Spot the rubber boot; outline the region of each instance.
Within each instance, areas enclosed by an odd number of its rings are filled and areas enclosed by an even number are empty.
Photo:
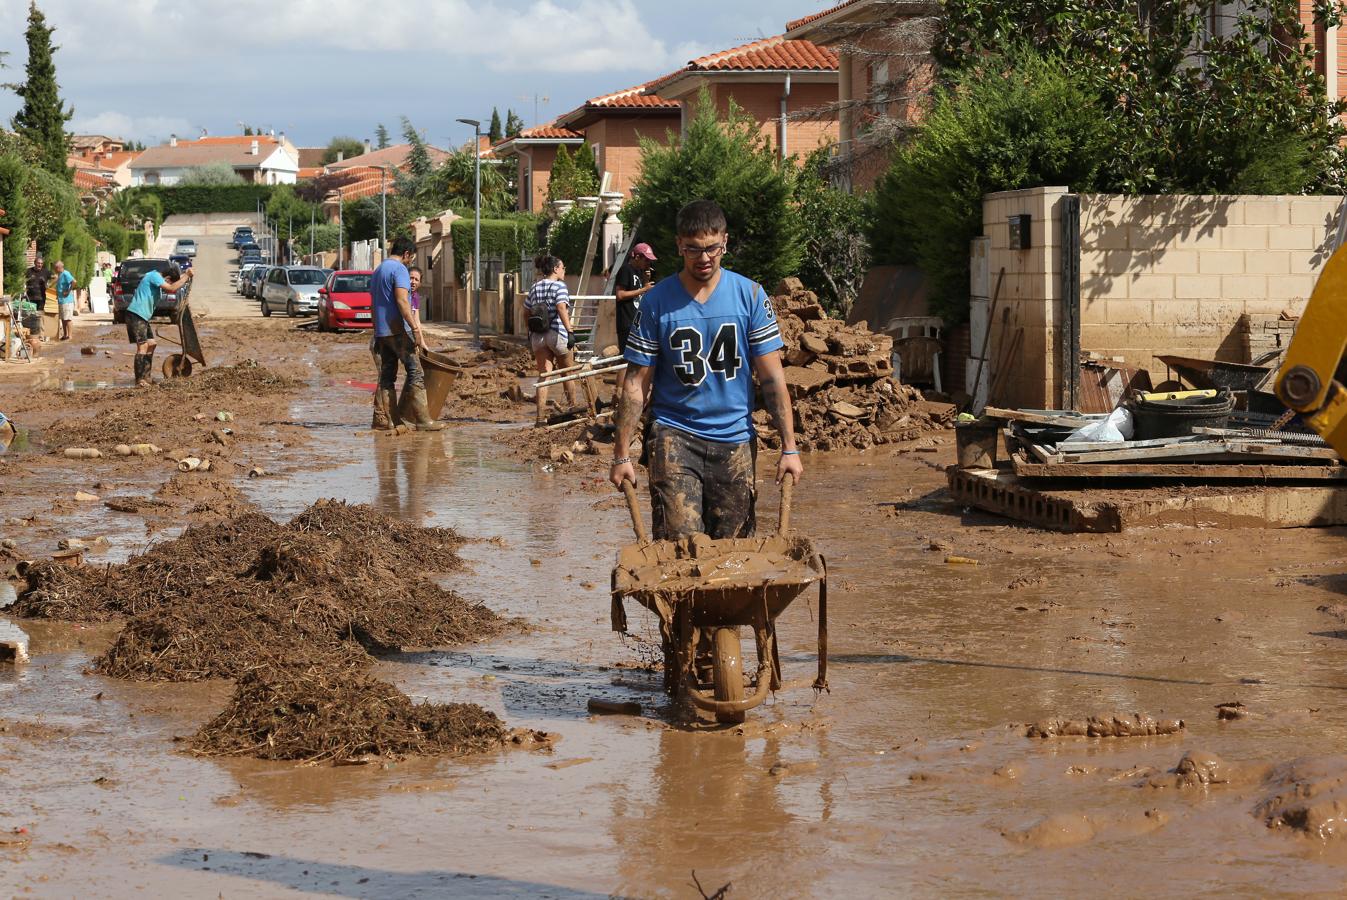
[[[427,394],[424,385],[417,385],[404,388],[404,398],[410,394],[409,403],[411,418],[407,423],[414,426],[416,430],[433,432],[442,430],[446,427],[444,423],[433,420],[429,415]]]
[[[144,384],[148,387],[154,385],[153,372],[153,368],[154,350],[145,355]]]
[[[392,409],[395,401],[395,389],[381,387],[376,389],[374,396],[374,403],[371,429],[378,431],[391,431],[397,426]]]
[[[150,357],[145,354],[135,354],[133,360],[133,369],[136,387],[142,387],[151,385],[150,368]]]
[[[395,418],[400,424],[415,425],[416,417],[413,408],[412,389],[405,383],[397,399]]]

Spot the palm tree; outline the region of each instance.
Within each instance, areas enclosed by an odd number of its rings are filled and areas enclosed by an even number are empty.
[[[112,195],[108,200],[104,213],[106,217],[127,228],[141,228],[146,219],[156,220],[158,212],[161,208],[156,198],[126,190],[121,190]]]

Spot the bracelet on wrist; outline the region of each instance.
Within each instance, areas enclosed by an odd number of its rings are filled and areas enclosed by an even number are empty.
[[[612,466],[615,467],[633,462],[631,457],[623,457],[612,460]]]
[[[785,450],[781,451],[781,456],[796,456],[800,455],[800,451],[797,449],[795,450]]]

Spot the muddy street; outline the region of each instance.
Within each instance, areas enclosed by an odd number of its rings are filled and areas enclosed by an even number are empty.
[[[977,896],[1100,889],[1127,895],[1339,895],[1347,875],[1340,816],[1347,805],[1347,598],[1347,534],[1340,530],[1239,531],[1146,528],[1118,535],[1050,535],[957,507],[943,488],[953,443],[812,455],[795,500],[794,527],[815,540],[830,563],[830,693],[814,695],[814,595],[795,602],[779,626],[787,687],[736,728],[683,728],[660,690],[655,620],[629,604],[636,641],[610,632],[608,579],[618,547],[632,540],[624,506],[591,470],[519,458],[499,437],[520,426],[461,416],[445,432],[378,439],[358,432],[369,423],[369,357],[364,338],[296,332],[293,320],[263,319],[220,287],[201,328],[213,366],[188,381],[254,360],[284,385],[269,393],[247,380],[205,394],[186,385],[131,392],[123,334],[111,325],[87,326],[69,349],[69,385],[23,394],[11,406],[30,439],[0,459],[5,537],[17,543],[6,563],[49,557],[66,538],[86,540],[85,566],[120,562],[190,525],[222,521],[252,507],[283,523],[327,497],[363,505],[411,525],[453,529],[464,567],[434,576],[437,585],[513,624],[471,643],[381,656],[369,672],[419,702],[478,704],[509,727],[548,733],[554,741],[452,758],[410,757],[339,766],[191,755],[188,739],[231,701],[229,681],[133,681],[96,674],[91,667],[121,626],[24,619],[32,661],[0,668],[0,884],[13,896],[401,896],[688,897],[732,883],[732,896]],[[65,459],[68,434],[108,444],[88,421],[222,461],[223,474],[182,473],[159,458]],[[592,698],[641,705],[641,716],[590,716]],[[774,522],[777,498],[763,480],[759,521]],[[146,497],[159,503],[110,509],[112,497]],[[207,441],[224,423],[233,430],[227,445]]]

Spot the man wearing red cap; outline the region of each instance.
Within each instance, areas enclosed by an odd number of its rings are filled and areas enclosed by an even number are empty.
[[[654,285],[653,263],[657,260],[654,252],[648,243],[638,243],[631,250],[628,261],[619,269],[616,278],[616,290],[617,308],[616,312],[617,336],[620,354],[625,354],[630,329],[637,318],[640,300]],[[615,397],[621,396],[626,374],[625,369],[618,374]]]

